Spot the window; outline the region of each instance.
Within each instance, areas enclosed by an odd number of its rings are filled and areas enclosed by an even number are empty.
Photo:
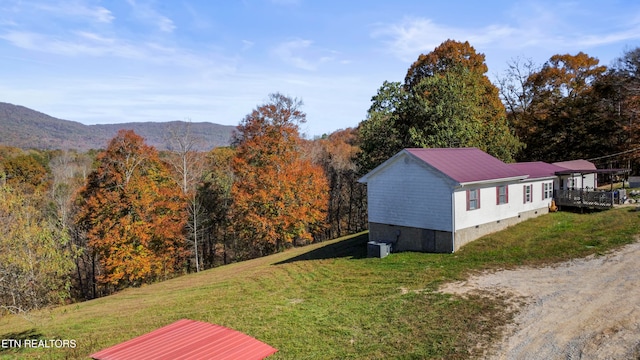
[[[508,187],[507,185],[503,185],[501,186],[497,186],[496,189],[496,201],[497,205],[506,204],[508,203]]]
[[[553,183],[544,183],[543,186],[543,199],[549,199],[553,197]]]
[[[524,185],[524,192],[523,197],[524,203],[527,203],[532,202],[532,185]]]
[[[472,210],[480,208],[480,190],[478,189],[474,189],[472,190],[467,190],[467,210]]]

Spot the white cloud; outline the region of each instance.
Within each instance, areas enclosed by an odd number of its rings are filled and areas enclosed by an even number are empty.
[[[83,19],[89,19],[101,23],[111,23],[114,19],[114,17],[110,10],[100,6],[90,6],[78,1],[65,1],[52,4],[51,2],[41,3],[34,3],[33,7],[38,10],[43,11],[63,17],[69,17],[71,16]]]
[[[235,59],[222,56],[212,53],[196,53],[190,50],[166,45],[156,42],[135,42],[121,38],[104,36],[98,33],[86,31],[78,31],[64,36],[60,36],[24,31],[9,31],[0,35],[0,39],[4,39],[16,47],[37,52],[80,58],[88,56],[97,58],[106,57],[134,60],[144,63],[159,65],[174,65],[183,68],[213,68],[222,71],[233,71]]]
[[[636,25],[636,26],[630,29],[616,32],[604,35],[588,35],[581,38],[577,41],[577,45],[584,46],[597,46],[636,40],[640,39],[640,26]]]
[[[113,38],[109,38],[96,33],[85,31],[79,31],[75,33],[80,37],[96,43],[100,43],[104,44],[109,45],[116,43],[117,40]]]
[[[251,49],[255,44],[254,42],[247,40],[242,40],[242,50],[245,51]]]
[[[490,48],[508,52],[534,48],[551,51],[584,51],[591,47],[610,45],[640,39],[640,21],[635,19],[624,23],[615,22],[620,18],[610,17],[605,14],[588,13],[577,3],[558,3],[544,4],[529,2],[522,2],[505,11],[504,15],[490,24],[473,27],[441,24],[429,18],[407,17],[398,22],[377,25],[371,35],[374,39],[381,39],[386,46],[386,51],[403,61],[412,61],[421,53],[429,52],[446,40],[469,41],[475,48]]]
[[[272,52],[283,61],[298,68],[311,71],[316,70],[316,65],[311,62],[304,59],[300,54],[304,50],[308,49],[312,45],[312,41],[299,39],[286,42],[279,45]]]
[[[115,39],[104,38],[99,35],[87,32],[79,32],[75,38],[71,39],[63,39],[59,37],[36,33],[23,31],[11,31],[0,35],[0,38],[10,42],[17,47],[29,50],[67,56],[98,56],[109,55],[126,58],[139,58],[144,57],[144,53],[138,48],[117,42]]]
[[[135,16],[142,20],[147,21],[158,28],[162,32],[170,33],[174,31],[176,27],[171,19],[161,14],[154,9],[149,4],[145,3],[141,3],[136,0],[126,0],[132,8],[134,12]]]
[[[418,54],[432,51],[435,48],[448,39],[460,41],[468,41],[473,45],[480,45],[494,43],[502,41],[507,38],[517,35],[517,30],[506,25],[493,25],[478,29],[471,29],[457,28],[444,25],[438,24],[429,19],[419,18],[405,18],[402,22],[394,24],[380,26],[371,34],[375,38],[386,38],[385,42],[388,46],[388,50],[397,57],[404,61],[413,61]]]
[[[275,47],[272,51],[273,54],[282,61],[297,68],[310,71],[316,71],[321,64],[332,62],[336,60],[337,52],[319,48],[313,46],[313,40],[296,39],[282,43]]]

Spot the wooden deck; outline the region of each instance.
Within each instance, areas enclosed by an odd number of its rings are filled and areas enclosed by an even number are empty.
[[[612,208],[616,200],[616,193],[609,191],[598,191],[576,190],[556,190],[554,193],[554,199],[557,206],[567,206],[583,208],[602,209],[607,209]]]

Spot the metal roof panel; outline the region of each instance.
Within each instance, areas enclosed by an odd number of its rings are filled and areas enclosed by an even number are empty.
[[[574,170],[581,171],[585,172],[589,170],[596,170],[596,166],[592,163],[586,160],[578,159],[579,160],[574,160],[551,163],[554,165],[562,167],[569,170]]]
[[[198,359],[263,359],[275,353],[276,349],[245,334],[225,327],[204,322],[183,319],[127,341],[102,350],[90,355],[94,359],[98,360],[143,359],[191,360]]]
[[[565,168],[555,165],[539,161],[534,162],[528,162],[512,163],[507,165],[514,168],[525,174],[529,174],[529,179],[538,179],[542,178],[555,177],[556,172],[565,170]]]
[[[461,184],[522,177],[526,177],[527,174],[523,173],[517,169],[509,166],[500,160],[488,154],[477,148],[410,148],[405,150],[457,182]]]

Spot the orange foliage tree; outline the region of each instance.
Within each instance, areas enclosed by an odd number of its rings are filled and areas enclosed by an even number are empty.
[[[327,220],[328,225],[325,233],[327,238],[334,238],[366,229],[366,186],[357,181],[360,176],[356,162],[356,158],[360,151],[357,144],[358,135],[355,129],[349,128],[343,130],[339,130],[315,140],[310,143],[310,151],[315,163],[323,168],[329,184],[329,204]]]
[[[20,188],[28,193],[43,192],[48,188],[50,184],[48,170],[45,166],[38,161],[37,154],[25,154],[5,158],[0,164],[0,166],[3,170],[3,177],[6,177],[6,183],[14,187]]]
[[[102,274],[96,276],[98,282],[114,286],[115,288],[129,286],[164,278],[180,270],[184,265],[186,255],[184,232],[186,216],[181,192],[164,163],[159,160],[157,151],[144,143],[142,138],[130,130],[121,130],[111,142],[106,150],[97,157],[98,167],[89,176],[79,196],[80,208],[77,221],[86,233],[88,246],[98,259],[102,267]]]
[[[449,39],[441,44],[428,54],[421,54],[415,62],[409,68],[405,80],[405,88],[410,89],[415,87],[425,78],[436,76],[445,72],[457,65],[460,65],[468,69],[472,72],[480,74],[485,74],[488,70],[485,60],[484,54],[477,53],[475,49],[468,41],[460,42]],[[485,85],[488,93],[497,93],[497,89],[489,84],[486,78]]]
[[[246,116],[238,127],[236,135],[237,151],[232,163],[235,179],[232,189],[232,197],[234,201],[232,208],[233,226],[238,240],[247,245],[244,257],[261,256],[283,250],[286,246],[307,243],[313,241],[313,234],[319,232],[324,225],[328,203],[328,187],[326,179],[321,168],[302,155],[298,124],[306,122],[306,116],[299,108],[302,102],[279,94],[271,94],[269,103],[262,105]]]
[[[520,161],[542,160],[550,162],[571,159],[598,157],[618,151],[621,127],[616,122],[615,114],[617,109],[611,105],[616,103],[614,94],[599,93],[598,90],[604,90],[607,86],[602,80],[607,70],[605,66],[599,65],[599,60],[579,51],[576,55],[553,55],[539,70],[530,72],[523,82],[520,96],[505,99],[512,103],[520,99],[527,99],[520,107],[512,107],[510,113],[518,135],[528,146],[519,156]],[[614,95],[612,99],[606,99],[610,95]]]

